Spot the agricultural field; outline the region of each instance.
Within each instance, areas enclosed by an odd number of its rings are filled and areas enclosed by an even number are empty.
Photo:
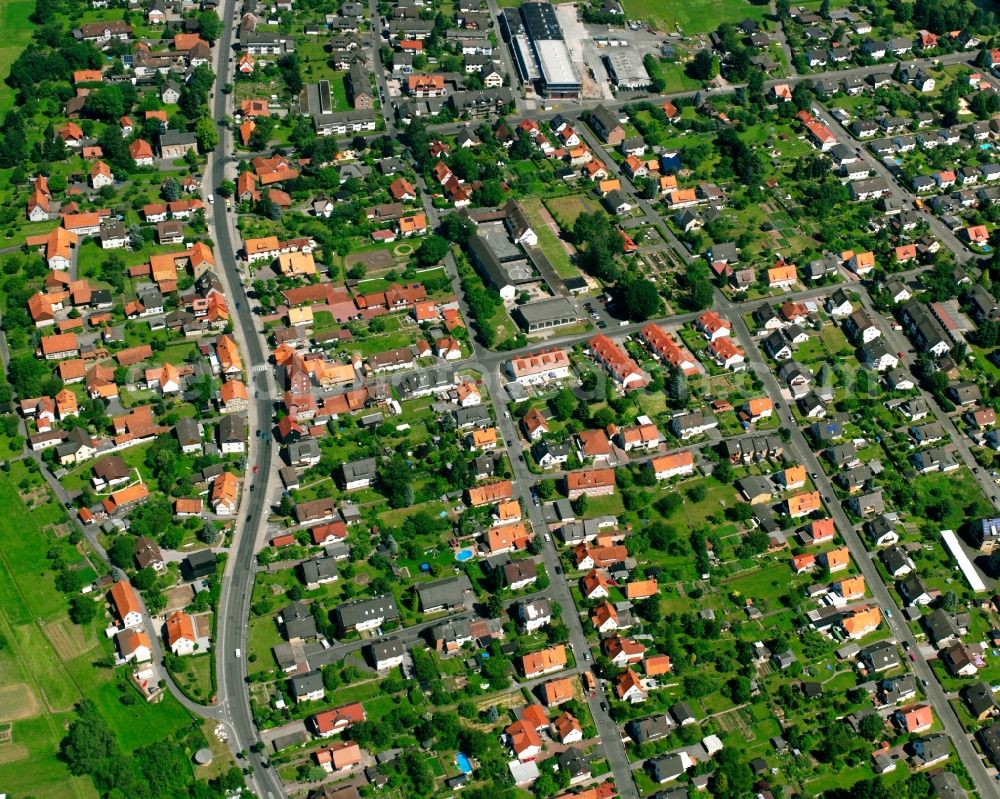
[[[142,703],[136,690],[115,671],[95,666],[95,661],[106,661],[112,654],[112,645],[101,632],[106,620],[101,613],[94,621],[82,627],[69,620],[65,596],[55,585],[54,572],[46,553],[55,550],[71,569],[83,572],[91,580],[96,574],[79,545],[71,545],[63,511],[54,501],[38,475],[27,470],[22,462],[13,463],[10,472],[0,473],[0,505],[6,509],[0,524],[0,683],[0,725],[12,723],[10,743],[0,743],[0,784],[17,795],[32,795],[41,799],[65,797],[68,786],[76,798],[87,799],[97,795],[88,777],[72,777],[56,754],[75,705],[86,697],[96,704],[123,748],[130,751],[179,732],[190,722],[187,712],[168,694],[160,704]]]
[[[1,0],[0,5],[0,28],[3,32],[3,42],[0,46],[0,80],[5,80],[9,74],[11,66],[29,41],[34,27],[29,18],[34,8],[34,0]],[[5,114],[13,105],[14,97],[11,91],[0,91],[0,115]]]
[[[669,32],[679,31],[687,35],[710,32],[723,22],[738,22],[748,17],[761,21],[767,13],[767,6],[753,5],[745,0],[707,0],[695,3],[665,3],[660,0],[626,0],[623,4],[627,16],[631,18],[649,20],[657,29]]]

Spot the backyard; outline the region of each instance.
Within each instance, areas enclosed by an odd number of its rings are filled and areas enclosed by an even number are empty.
[[[0,502],[6,511],[0,522],[0,658],[0,722],[13,721],[12,742],[0,745],[0,785],[17,795],[32,795],[40,799],[66,796],[68,787],[76,797],[97,796],[89,779],[72,777],[56,753],[75,704],[85,697],[93,700],[121,743],[129,751],[178,732],[190,722],[187,714],[169,694],[161,703],[130,702],[139,696],[116,671],[95,668],[94,661],[111,655],[112,645],[100,632],[107,621],[100,612],[94,622],[81,626],[69,621],[65,597],[56,587],[54,569],[46,554],[55,551],[70,569],[83,569],[88,580],[97,575],[78,548],[59,535],[66,517],[37,476],[20,463],[13,464],[9,473],[0,473]]]

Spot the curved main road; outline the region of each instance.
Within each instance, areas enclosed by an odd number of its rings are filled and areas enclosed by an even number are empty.
[[[256,563],[254,557],[258,538],[265,528],[273,454],[272,437],[257,437],[258,432],[269,430],[271,417],[270,371],[267,367],[267,352],[262,332],[258,331],[236,263],[236,249],[226,203],[215,202],[209,223],[213,230],[220,276],[225,285],[234,319],[234,334],[242,351],[253,397],[248,408],[248,419],[251,430],[244,494],[222,583],[217,622],[216,658],[219,707],[233,737],[231,742],[235,751],[248,750],[259,739],[251,714],[245,663],[249,612]],[[231,73],[229,60],[232,50],[235,0],[225,0],[221,13],[223,28],[216,50],[216,79],[213,117],[221,121],[227,115],[229,96],[223,90]],[[263,757],[250,751],[247,758],[254,771],[250,781],[259,796],[274,799],[286,796],[280,777],[273,768],[265,768]],[[206,190],[211,195],[225,178],[227,159],[231,152],[231,132],[220,125],[218,147],[209,157]]]

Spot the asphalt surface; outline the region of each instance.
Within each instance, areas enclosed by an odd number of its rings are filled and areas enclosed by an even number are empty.
[[[265,343],[257,328],[237,265],[236,249],[225,202],[220,199],[211,206],[218,272],[226,285],[227,294],[234,317],[234,334],[242,352],[249,378],[248,389],[255,392],[247,413],[250,430],[247,469],[256,468],[256,475],[244,481],[242,489],[244,493],[222,582],[216,632],[217,705],[229,730],[230,744],[234,751],[247,751],[247,761],[254,771],[247,779],[259,796],[274,799],[287,796],[276,770],[264,767],[264,759],[248,749],[260,739],[251,715],[249,689],[246,680],[246,658],[249,610],[256,564],[255,553],[258,534],[263,534],[274,444],[271,436],[258,437],[258,432],[269,430],[272,411],[268,372],[254,372],[254,366],[268,364]],[[216,47],[216,79],[213,114],[219,121],[227,115],[230,96],[222,91],[230,76],[235,0],[225,0],[222,10],[223,30]],[[218,146],[210,158],[208,195],[214,192],[226,176],[226,157],[232,152],[230,131],[220,125]]]
[[[496,390],[490,392],[497,421],[505,441],[514,443],[507,449],[513,472],[512,480],[516,497],[531,523],[535,535],[545,535],[541,556],[551,580],[547,598],[559,603],[562,609],[562,619],[569,632],[569,645],[574,654],[578,669],[589,667],[585,655],[591,650],[565,576],[558,573],[559,560],[554,539],[547,535],[548,527],[539,505],[535,504],[530,489],[537,478],[527,468],[519,435],[514,422],[507,411],[500,388],[499,369],[494,376]],[[631,770],[622,741],[619,727],[601,707],[607,700],[603,681],[598,681],[598,688],[594,695],[586,698],[597,728],[603,751],[608,760],[620,796],[624,799],[638,799],[638,794],[631,776]]]
[[[609,100],[545,101],[545,108],[529,112],[524,110],[523,100],[518,96],[518,89],[514,87],[518,117],[526,115],[537,121],[547,121],[558,115],[569,117],[577,117],[583,112],[600,105],[610,109],[617,109],[639,102],[648,102],[656,104],[683,99],[690,99],[699,95],[708,98],[730,94],[737,89],[742,88],[744,84],[727,84],[726,86],[654,95],[631,95],[624,99]],[[821,78],[833,78],[839,81],[855,77],[864,79],[873,74],[892,72],[895,66],[895,62],[870,66],[862,66],[768,80],[764,83],[765,91],[778,84],[796,85],[799,81],[813,82]],[[977,51],[960,51],[935,58],[906,59],[906,63],[928,67],[939,61],[942,65],[964,63],[973,66]],[[462,121],[427,125],[428,130],[440,134],[455,134],[469,123]],[[363,138],[370,142],[382,137],[385,132],[376,132],[336,139],[342,148],[349,147],[356,138]],[[376,74],[376,79],[380,86],[384,86],[385,76]],[[508,47],[501,40],[498,50],[504,50]]]
[[[228,727],[234,751],[248,750],[259,738],[250,710],[245,663],[249,609],[256,563],[254,554],[264,531],[275,450],[271,437],[257,438],[257,431],[269,429],[272,411],[267,348],[251,310],[236,262],[236,237],[224,201],[213,204],[210,223],[214,228],[220,277],[224,280],[235,318],[235,335],[243,353],[255,398],[248,413],[251,430],[247,467],[257,475],[244,482],[245,493],[222,586],[217,631],[218,706],[193,710],[204,716],[219,719]],[[594,335],[590,333],[560,337],[513,352],[493,353],[475,345],[475,368],[482,368],[491,385],[491,398],[504,439],[515,443],[509,448],[517,496],[538,535],[548,528],[529,491],[538,478],[529,472],[522,458],[521,442],[513,421],[507,418],[499,378],[499,365],[513,356],[545,346],[576,344]],[[914,667],[919,677],[929,679],[928,698],[954,742],[982,797],[998,795],[927,664],[919,655]],[[600,707],[606,698],[602,682],[595,696],[587,699],[600,735],[602,747],[623,798],[638,799],[618,726]],[[553,581],[546,594],[560,603],[578,664],[575,671],[585,668],[588,643],[565,578],[556,573],[558,557],[554,544],[546,541],[541,556]],[[896,607],[838,502],[827,503],[877,601],[885,608]],[[222,119],[227,114],[230,97],[221,91],[229,78],[235,0],[225,0],[221,15],[225,23],[216,53],[215,119]],[[729,314],[755,368],[759,368],[771,398],[780,400],[780,386],[764,363],[740,317],[741,308],[721,296],[714,307]],[[259,796],[276,799],[287,795],[276,771],[265,767],[262,757],[247,753],[254,774],[248,779]],[[796,424],[784,410],[783,420],[792,430],[791,448],[818,478],[818,487],[826,497],[835,494]],[[220,141],[209,163],[209,193],[219,186],[233,161],[229,130],[219,127]],[[828,74],[840,79],[890,70],[890,64],[770,81],[767,85],[813,79]],[[532,116],[543,121],[560,112],[574,117],[597,103],[575,103],[565,109],[555,105]],[[384,71],[378,65],[378,49],[381,39],[379,30],[373,43],[376,83],[388,102]],[[888,622],[899,640],[914,641],[896,613]],[[654,103],[695,96],[693,91],[647,98]],[[656,321],[673,325],[688,322],[698,314],[681,314]],[[605,331],[617,335],[636,333],[642,324],[629,324]],[[388,135],[397,132],[390,107],[382,106]],[[972,53],[957,53],[940,59],[945,64],[971,60]],[[675,238],[669,243],[688,263],[694,258]],[[824,288],[788,294],[788,298],[823,296]],[[438,133],[455,133],[459,123],[429,126]],[[402,633],[415,640],[430,623]],[[435,226],[440,218],[435,208],[427,207],[429,221]],[[647,218],[658,213],[647,203],[638,203]],[[448,269],[457,287],[457,270],[449,255]],[[724,94],[722,90],[705,90],[703,95]],[[371,140],[386,135],[380,132],[364,138]],[[460,290],[459,303],[469,319]],[[597,143],[595,150],[605,156],[603,145]],[[375,20],[375,1],[368,0]],[[625,102],[604,102],[615,108]],[[595,144],[584,128],[584,138]],[[266,371],[252,371],[261,364]]]
[[[830,129],[839,142],[861,154],[861,159],[881,178],[890,186],[894,194],[903,198],[907,207],[914,209],[916,196],[908,187],[898,182],[896,178],[880,159],[871,153],[835,118],[818,102],[814,102],[814,111],[821,111],[815,117]],[[935,213],[928,213],[920,215],[935,236],[954,253],[957,263],[961,265],[988,256],[978,256],[971,252],[939,218]]]
[[[928,664],[860,536],[838,500],[832,484],[807,441],[782,395],[776,377],[765,361],[739,312],[721,293],[717,293],[716,308],[733,324],[733,332],[742,344],[753,372],[762,380],[768,395],[775,404],[782,426],[792,433],[787,445],[794,461],[805,465],[849,551],[877,605],[882,609],[884,622],[892,632],[897,642],[907,644],[915,659],[911,664],[916,675],[921,680],[928,701],[952,741],[980,796],[999,796],[996,787],[947,698],[932,669]]]

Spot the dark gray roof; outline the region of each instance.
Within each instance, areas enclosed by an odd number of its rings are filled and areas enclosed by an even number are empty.
[[[696,718],[694,712],[688,704],[680,700],[669,709],[670,714],[679,724],[684,722],[686,720],[691,720]]]
[[[923,618],[923,623],[929,635],[935,644],[958,636],[958,628],[951,616],[942,609],[938,608]]]
[[[610,111],[604,105],[599,105],[590,112],[591,120],[601,129],[605,131],[610,131],[620,124],[618,117]]]
[[[665,737],[677,726],[673,719],[668,714],[664,713],[630,721],[627,725],[627,730],[630,736],[639,744]]]
[[[890,573],[893,574],[898,570],[909,565],[908,558],[903,549],[897,546],[894,546],[887,549],[880,551],[879,556]]]
[[[508,585],[525,580],[533,579],[537,577],[537,563],[532,559],[528,558],[509,563],[503,567],[503,571],[505,580]]]
[[[337,579],[338,573],[335,559],[331,557],[319,557],[302,562],[301,567],[302,573],[306,583],[311,584],[332,578]]]
[[[899,666],[902,662],[894,645],[885,641],[881,641],[864,648],[861,652],[861,657],[868,661],[877,670]]]
[[[983,713],[996,707],[996,702],[990,685],[984,682],[979,682],[971,685],[964,686],[961,690],[961,696],[971,712],[977,717]]]
[[[557,755],[556,759],[560,772],[568,773],[571,778],[583,775],[589,776],[591,771],[589,759],[576,747],[569,747]]]
[[[376,664],[379,662],[401,656],[409,650],[406,645],[401,639],[393,637],[386,637],[371,642],[368,647],[372,662]]]
[[[339,621],[344,628],[350,628],[376,618],[383,618],[387,620],[399,620],[399,612],[392,594],[384,594],[373,598],[358,600],[339,606],[336,611]]]
[[[323,679],[322,674],[318,671],[313,671],[299,676],[293,677],[290,681],[291,690],[293,697],[297,699],[313,692],[323,690]]]
[[[378,462],[376,458],[367,458],[344,463],[341,468],[345,481],[351,481],[363,479],[374,479],[377,473]]]
[[[424,584],[416,587],[421,609],[427,610],[443,606],[447,607],[462,604],[465,599],[465,592],[473,589],[468,577],[463,574]]]
[[[320,456],[320,448],[317,440],[311,437],[308,437],[292,442],[287,445],[289,460],[293,462],[304,459]]]
[[[925,737],[917,739],[910,744],[915,748],[919,747],[922,753],[921,759],[925,762],[930,762],[942,757],[950,755],[951,749],[951,744],[948,736],[943,733],[935,733]]]
[[[947,771],[939,771],[932,774],[928,778],[934,793],[935,799],[966,799],[968,794],[962,787],[954,773]]]
[[[490,412],[486,405],[474,405],[468,408],[457,407],[450,413],[455,419],[455,423],[460,427],[464,427],[482,422],[490,422]]]
[[[198,427],[198,423],[193,419],[189,417],[181,417],[177,422],[174,429],[175,435],[182,446],[193,444],[199,444],[201,441],[201,434]]]
[[[282,621],[286,637],[290,640],[297,638],[307,638],[316,637],[317,633],[315,620],[308,607],[300,602],[292,602],[281,611]]]
[[[219,424],[219,442],[230,443],[242,442],[244,439],[245,423],[243,417],[235,414],[223,416]]]
[[[651,774],[652,778],[654,782],[665,782],[671,779],[674,779],[685,772],[684,761],[680,755],[676,753],[671,753],[647,761],[646,765]]]
[[[173,145],[187,145],[196,144],[196,139],[194,133],[184,131],[180,131],[171,129],[161,134],[159,138],[161,147]]]

